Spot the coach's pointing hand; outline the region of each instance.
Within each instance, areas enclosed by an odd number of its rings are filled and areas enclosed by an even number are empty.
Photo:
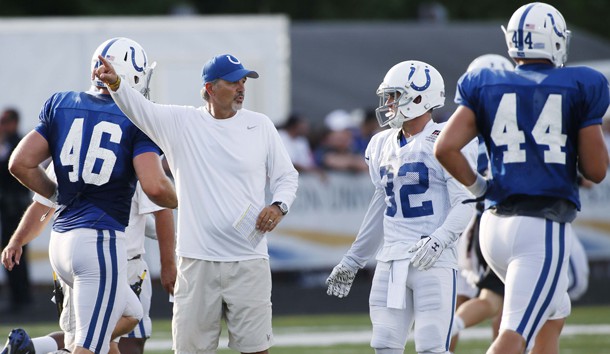
[[[110,90],[115,91],[119,88],[120,84],[120,78],[117,74],[112,65],[103,57],[99,54],[98,58],[102,64],[92,71],[92,79],[96,77],[105,84],[107,85]]]

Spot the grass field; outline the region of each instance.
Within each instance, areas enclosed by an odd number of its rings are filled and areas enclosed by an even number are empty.
[[[370,322],[366,313],[356,315],[327,315],[305,316],[275,316],[274,321],[274,332],[277,337],[319,333],[327,336],[334,333],[339,334],[346,332],[356,336],[361,335],[368,336],[370,329]],[[605,354],[610,353],[610,331],[591,330],[591,333],[572,335],[563,335],[561,341],[561,354]],[[271,352],[275,354],[356,354],[373,353],[368,344],[368,338],[362,338],[362,343],[349,344],[320,345],[315,343],[315,338],[309,346],[299,345],[279,345],[272,348]],[[610,306],[575,307],[568,321],[568,325],[594,325],[590,328],[602,327],[597,325],[610,325]],[[172,352],[167,346],[171,339],[171,325],[169,320],[158,320],[153,322],[154,332],[149,344],[155,348],[166,346],[168,348],[161,350],[146,349],[146,353],[161,354],[168,354]],[[0,326],[0,333],[8,333],[12,327],[24,327],[32,337],[54,331],[58,328],[55,323],[39,323],[37,324],[16,324],[12,326]],[[484,353],[489,344],[489,340],[479,340],[462,340],[456,353],[464,353],[475,354]],[[413,343],[408,343],[405,353],[414,353]],[[226,349],[221,349],[218,354],[227,354],[236,352]]]

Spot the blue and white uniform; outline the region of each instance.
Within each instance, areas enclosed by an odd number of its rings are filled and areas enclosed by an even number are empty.
[[[416,349],[419,353],[427,352],[445,353],[448,349],[455,305],[457,268],[456,241],[473,215],[473,205],[461,203],[471,197],[467,190],[444,169],[433,155],[434,144],[444,125],[429,121],[421,132],[407,139],[402,136],[401,129],[389,129],[376,134],[367,147],[366,156],[371,178],[376,190],[356,239],[342,262],[355,265],[361,269],[376,252],[377,265],[369,298],[370,314],[373,327],[372,348],[404,349],[408,335],[413,330]],[[410,260],[413,254],[408,250],[425,235],[434,235],[448,244],[432,268],[422,271],[411,265]],[[477,143],[476,138],[462,150],[474,168],[477,154]]]
[[[136,338],[150,338],[152,331],[152,322],[150,316],[150,310],[152,294],[152,287],[150,270],[146,261],[142,255],[145,253],[144,240],[145,242],[145,232],[148,216],[155,212],[163,209],[148,198],[142,189],[140,183],[138,183],[132,201],[129,225],[125,230],[127,259],[128,259],[127,270],[128,284],[133,285],[137,283],[141,283],[141,291],[138,296],[143,309],[143,318],[133,330],[123,337]]]
[[[566,292],[568,285],[567,270],[573,232],[570,224],[580,206],[577,181],[577,138],[580,129],[600,123],[609,103],[608,82],[601,73],[586,67],[573,67],[557,68],[550,64],[537,63],[518,66],[514,71],[500,71],[483,68],[464,74],[458,83],[455,103],[468,107],[475,113],[478,130],[484,138],[489,155],[492,179],[486,195],[488,209],[483,215],[481,223],[481,247],[484,256],[496,274],[506,283],[505,303],[501,328],[516,331],[524,337],[528,348],[532,347],[534,337],[548,318],[565,318],[569,313],[569,300]]]
[[[42,108],[36,129],[48,142],[58,183],[58,204],[62,206],[57,211],[50,242],[50,259],[53,268],[63,282],[73,289],[73,298],[76,318],[75,343],[95,353],[107,353],[111,334],[125,307],[124,291],[131,291],[127,284],[126,266],[127,260],[124,231],[129,221],[129,213],[136,182],[133,160],[137,155],[147,152],[159,153],[158,147],[127,119],[109,96],[91,92],[61,92],[53,95]]]
[[[586,292],[588,288],[589,276],[590,268],[589,270],[588,258],[585,250],[578,236],[575,236],[572,241],[572,246],[570,254],[568,273],[568,294],[571,300],[574,301],[580,299]]]

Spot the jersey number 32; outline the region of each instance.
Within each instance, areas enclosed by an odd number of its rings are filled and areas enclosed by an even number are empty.
[[[432,200],[421,201],[421,205],[416,206],[412,206],[408,197],[415,195],[425,193],[429,187],[429,178],[428,167],[422,162],[412,162],[403,164],[398,171],[398,177],[407,176],[407,174],[414,176],[417,183],[411,184],[405,184],[400,187],[399,192],[398,200],[401,206],[402,214],[403,218],[408,218],[419,217],[434,214]],[[397,214],[397,197],[394,192],[394,173],[391,166],[382,166],[380,169],[381,178],[387,177],[387,181],[385,187],[386,194],[390,205],[386,208],[386,215],[393,217]]]

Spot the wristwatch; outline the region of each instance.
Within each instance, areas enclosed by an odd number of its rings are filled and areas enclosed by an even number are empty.
[[[271,204],[273,205],[277,205],[280,210],[283,216],[287,214],[289,210],[287,204],[283,203],[285,202],[278,201],[276,201]]]

